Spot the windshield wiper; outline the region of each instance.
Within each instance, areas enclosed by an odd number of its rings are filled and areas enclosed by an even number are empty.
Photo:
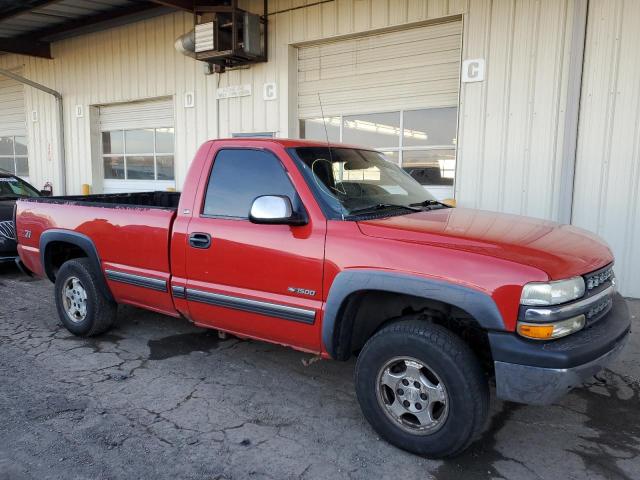
[[[401,209],[413,211],[418,212],[422,210],[414,206],[408,205],[385,203],[377,203],[379,204],[372,205],[365,207],[355,209],[349,212],[349,216],[358,215],[369,213],[384,209]]]
[[[433,199],[428,199],[422,202],[414,203],[410,204],[411,207],[435,207],[439,206],[447,208],[451,208],[449,206],[443,203]]]

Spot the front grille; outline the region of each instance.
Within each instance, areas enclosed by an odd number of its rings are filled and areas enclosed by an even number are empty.
[[[585,280],[585,284],[587,292],[589,292],[597,288],[602,285],[609,284],[614,276],[613,269],[613,265],[611,264],[607,266],[594,272],[592,272],[584,276]]]
[[[613,302],[613,297],[609,297],[590,308],[588,312],[585,315],[588,323],[594,321],[609,311],[612,306]]]
[[[2,221],[0,224],[0,237],[15,241],[16,237],[15,226],[13,221]]]

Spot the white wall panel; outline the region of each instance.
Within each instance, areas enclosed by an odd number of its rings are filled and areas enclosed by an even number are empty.
[[[577,155],[573,211],[573,223],[599,234],[608,241],[616,257],[615,271],[623,294],[640,298],[640,56],[637,48],[640,44],[640,2],[633,0],[618,0],[609,2],[590,1],[585,52],[585,61]]]
[[[565,86],[571,73],[569,67],[574,1],[542,0],[470,0],[465,21],[463,59],[484,58],[486,62],[486,78],[484,82],[462,84],[461,91],[458,162],[456,193],[460,205],[522,214],[551,219],[559,219],[560,203],[557,193],[563,168],[562,147],[564,139],[564,117],[567,107],[567,94]]]

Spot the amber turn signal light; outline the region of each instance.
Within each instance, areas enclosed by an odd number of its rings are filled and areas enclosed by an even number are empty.
[[[546,340],[560,338],[580,330],[585,326],[585,315],[580,315],[568,319],[557,322],[544,324],[528,323],[518,322],[517,329],[518,333],[523,337],[538,340]]]

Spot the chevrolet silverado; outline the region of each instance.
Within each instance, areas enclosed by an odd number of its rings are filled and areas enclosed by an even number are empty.
[[[356,356],[354,384],[363,415],[383,438],[402,449],[432,457],[456,456],[481,434],[487,418],[491,383],[498,398],[530,404],[550,404],[607,365],[621,351],[630,330],[629,310],[616,289],[612,252],[602,240],[586,231],[546,220],[447,206],[435,200],[418,182],[375,150],[328,143],[274,139],[211,140],[200,147],[190,167],[182,193],[161,192],[19,199],[15,221],[22,267],[55,283],[55,299],[60,320],[70,332],[82,336],[99,335],[114,323],[118,304],[130,304],[242,337],[277,343],[329,359],[345,361]]]

